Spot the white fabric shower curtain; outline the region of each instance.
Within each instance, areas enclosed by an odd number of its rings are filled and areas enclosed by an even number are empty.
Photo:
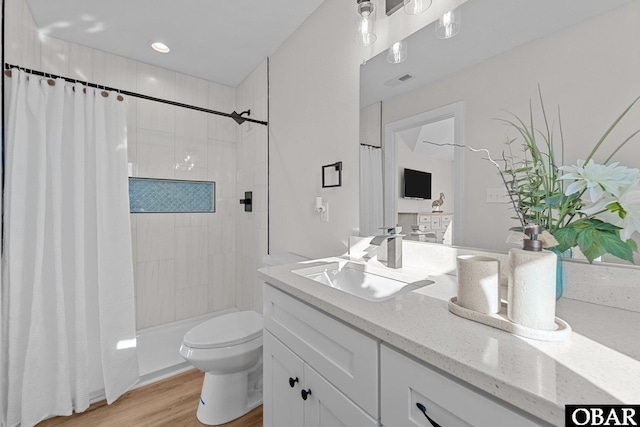
[[[383,188],[382,165],[382,148],[360,145],[360,236],[369,236],[381,234],[380,228],[383,227]]]
[[[100,91],[75,84],[75,89],[59,78],[53,86],[44,79],[13,70],[13,77],[4,81],[10,89],[6,110],[7,120],[5,149],[4,244],[2,259],[2,355],[0,399],[2,403],[4,426],[31,426],[52,415],[67,415],[85,410],[91,398],[103,390],[109,404],[139,381],[135,339],[135,314],[127,174],[127,153],[124,102],[117,101],[115,92],[103,97]]]

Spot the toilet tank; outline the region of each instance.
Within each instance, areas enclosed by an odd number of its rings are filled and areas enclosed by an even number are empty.
[[[263,265],[268,267],[273,266],[294,263],[308,260],[308,258],[295,254],[286,252],[285,253],[271,254],[266,255],[263,259]]]

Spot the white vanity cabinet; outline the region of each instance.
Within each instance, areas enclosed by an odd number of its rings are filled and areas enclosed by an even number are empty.
[[[421,241],[430,241],[438,243],[443,243],[444,235],[447,230],[450,226],[453,220],[453,213],[445,212],[432,212],[430,213],[398,213],[398,223],[402,228],[403,233],[407,235],[409,239]],[[420,231],[412,231],[415,226],[419,227]]]
[[[264,427],[341,427],[375,427],[379,425],[379,401],[378,390],[379,342],[282,292],[268,285],[264,289]]]
[[[264,427],[271,427],[410,427],[539,427],[548,425],[507,406],[479,391],[473,389],[422,362],[418,361],[313,307],[267,284],[264,288]]]
[[[547,424],[536,422],[466,387],[421,363],[414,360],[387,346],[381,345],[381,420],[383,426],[392,427],[515,427],[523,427],[546,426]]]

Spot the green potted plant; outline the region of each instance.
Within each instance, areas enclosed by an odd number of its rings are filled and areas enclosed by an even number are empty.
[[[539,224],[547,231],[541,238],[545,247],[559,254],[577,246],[590,262],[606,253],[633,263],[633,252],[637,250],[637,244],[630,236],[640,229],[640,170],[610,162],[618,151],[640,131],[636,131],[618,145],[601,165],[592,159],[607,137],[640,98],[633,101],[604,133],[584,159],[578,160],[576,165],[563,165],[564,140],[559,112],[560,146],[556,147],[539,88],[540,106],[545,128],[541,130],[534,125],[532,103],[528,123],[513,114],[511,119],[499,119],[516,131],[518,138],[507,138],[506,148],[500,159],[492,159],[487,150],[471,150],[486,152],[490,161],[497,167],[520,225],[511,230],[522,231],[527,224]],[[516,154],[518,143],[522,149]],[[562,291],[559,285],[558,297]]]

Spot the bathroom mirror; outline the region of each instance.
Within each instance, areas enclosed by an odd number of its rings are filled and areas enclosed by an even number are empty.
[[[455,118],[456,142],[488,150],[498,158],[504,149],[505,138],[514,137],[497,118],[510,118],[510,112],[528,121],[531,99],[536,127],[544,128],[544,121],[539,109],[538,84],[542,92],[550,126],[554,128],[555,142],[560,145],[558,110],[562,119],[564,164],[575,164],[577,159],[585,158],[595,143],[616,118],[640,93],[640,58],[637,53],[637,42],[640,32],[634,22],[640,14],[638,3],[628,0],[545,0],[533,2],[526,0],[469,0],[461,6],[462,22],[460,33],[446,41],[435,37],[434,23],[407,37],[408,59],[400,64],[388,64],[386,50],[361,66],[361,144],[383,145],[384,186],[395,188],[394,207],[385,199],[386,223],[399,211],[431,212],[433,199],[408,208],[402,196],[401,150],[418,157],[417,147],[425,148],[424,140],[444,144],[455,142],[445,133],[426,133],[424,126],[454,117],[453,109],[460,111],[459,123]],[[440,185],[446,197],[442,208],[454,214],[454,241],[456,245],[503,251],[511,247],[504,241],[509,228],[518,225],[504,199],[504,190],[496,169],[480,154],[456,148],[462,152],[457,162],[449,155],[451,183]],[[595,159],[601,162],[623,140],[640,127],[640,107],[636,106],[608,137]],[[616,155],[615,160],[629,167],[640,167],[640,139],[631,142]],[[433,195],[438,196],[441,190],[437,188],[434,177]],[[425,166],[423,170],[430,173],[434,166]],[[414,127],[407,127],[412,120],[419,124]],[[438,149],[437,145],[431,144],[430,150]],[[431,114],[431,119],[419,120]]]

